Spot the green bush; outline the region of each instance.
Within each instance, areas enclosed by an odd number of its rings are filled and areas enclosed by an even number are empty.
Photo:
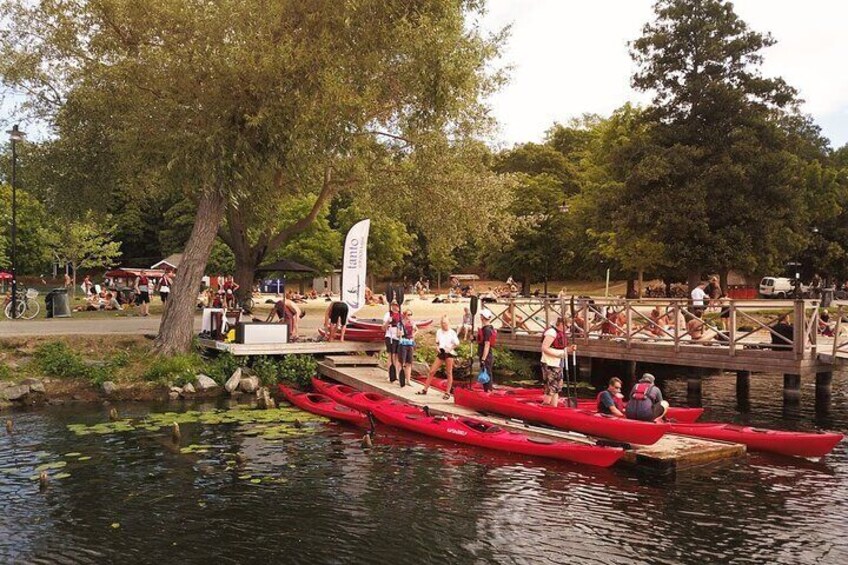
[[[189,383],[193,383],[201,367],[202,362],[199,356],[193,353],[191,354],[180,354],[168,357],[160,357],[155,359],[153,363],[149,366],[142,376],[145,380],[157,382],[167,385],[182,386]]]
[[[521,379],[533,379],[535,376],[532,363],[529,360],[506,349],[498,348],[493,349],[493,364],[495,372],[502,371],[508,371],[513,373]]]
[[[254,373],[260,380],[263,385],[270,387],[278,383],[280,371],[279,362],[272,357],[264,356],[260,356],[253,359],[251,367]]]
[[[35,359],[39,369],[44,375],[57,377],[70,378],[81,378],[86,376],[90,372],[90,368],[84,364],[82,357],[63,342],[47,342],[38,346],[34,354]]]
[[[278,380],[297,385],[302,388],[308,387],[311,382],[311,378],[317,374],[317,363],[311,355],[285,355],[277,362],[278,372]]]
[[[416,346],[414,350],[414,360],[420,362],[430,365],[435,361],[437,354],[436,348],[425,346]]]
[[[12,374],[11,370],[7,365],[0,363],[0,380],[7,380],[12,378]]]
[[[228,352],[223,352],[213,359],[207,362],[203,370],[209,376],[215,380],[219,385],[223,386],[237,368],[245,366],[248,361],[248,357],[237,357]]]

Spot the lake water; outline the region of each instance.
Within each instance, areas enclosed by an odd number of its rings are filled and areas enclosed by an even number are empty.
[[[180,445],[174,446],[168,429],[149,422],[127,431],[81,427],[108,421],[107,407],[85,405],[13,413],[15,433],[0,436],[0,563],[481,563],[848,563],[848,450],[843,443],[821,463],[751,454],[745,460],[667,480],[644,478],[622,469],[602,470],[460,447],[380,428],[374,449],[363,450],[360,430],[340,425],[307,421],[301,429],[288,424],[279,430],[269,423],[182,423]],[[812,383],[804,383],[800,410],[786,412],[782,405],[782,376],[754,375],[751,380],[751,410],[747,415],[737,411],[733,376],[706,377],[702,388],[706,419],[745,421],[772,427],[809,430],[819,424],[841,431],[848,429],[847,377],[835,377],[831,416],[816,419]],[[130,403],[119,407],[122,416],[138,418],[174,407]],[[686,380],[671,378],[662,383],[667,396],[677,405],[686,402]],[[44,464],[53,477],[43,493],[33,478]],[[227,419],[216,412],[210,420]],[[236,451],[246,459],[234,462]]]

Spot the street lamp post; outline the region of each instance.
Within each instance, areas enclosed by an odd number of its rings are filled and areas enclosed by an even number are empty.
[[[16,201],[16,162],[17,160],[16,147],[17,142],[24,140],[25,134],[19,130],[19,126],[16,124],[7,132],[10,136],[12,155],[11,184],[12,197],[11,248],[11,263],[12,285],[11,308],[11,317],[13,320],[17,318],[17,277],[16,270],[17,266],[16,247],[16,233],[17,229],[16,220],[16,214],[17,210]]]

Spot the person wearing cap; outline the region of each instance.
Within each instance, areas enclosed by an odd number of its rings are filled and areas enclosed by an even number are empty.
[[[400,307],[397,301],[393,299],[390,304],[389,312],[384,315],[382,328],[385,333],[385,342],[389,366],[395,366],[395,375],[399,375],[402,368],[399,357],[400,344],[399,339],[398,325],[402,323],[402,317],[400,311]]]
[[[562,317],[558,317],[554,325],[544,332],[541,348],[541,366],[544,385],[544,394],[542,403],[554,406],[558,406],[559,394],[563,386],[563,360],[572,352],[576,350],[576,345],[568,345],[568,340],[565,334],[565,322]]]
[[[651,422],[652,421],[662,421],[667,411],[669,404],[662,398],[662,394],[660,390],[655,384],[655,379],[653,375],[649,373],[645,373],[631,391],[625,412],[627,419]]]
[[[493,375],[493,348],[495,344],[497,336],[497,332],[491,323],[495,315],[489,309],[485,308],[480,312],[481,320],[481,325],[477,333],[478,357],[480,361],[481,369],[485,368],[490,377],[489,381],[482,386],[486,392],[492,391]]]

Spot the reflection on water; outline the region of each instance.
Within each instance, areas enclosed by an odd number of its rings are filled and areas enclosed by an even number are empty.
[[[104,407],[76,407],[15,414],[15,434],[0,439],[0,561],[37,563],[272,562],[325,563],[845,563],[848,559],[848,449],[842,444],[822,463],[753,454],[741,462],[668,481],[641,478],[620,470],[599,470],[460,447],[380,428],[375,448],[364,451],[360,445],[361,430],[321,423],[315,433],[270,440],[245,433],[250,426],[182,424],[181,446],[199,445],[201,452],[185,453],[172,443],[167,429],[76,436],[67,424],[93,424],[107,420]],[[844,431],[848,426],[845,405],[846,378],[834,378],[834,407],[824,421],[815,420],[813,383],[804,383],[800,409],[785,421],[780,376],[753,375],[748,413],[738,412],[732,376],[709,376],[703,381],[702,400],[709,418],[802,430],[820,425]],[[662,383],[667,396],[675,403],[686,401],[686,380],[671,378]],[[48,470],[55,477],[45,492],[39,492],[36,468],[63,463]],[[126,405],[120,413],[140,417],[164,407]],[[246,458],[240,466],[232,462],[237,451]]]

